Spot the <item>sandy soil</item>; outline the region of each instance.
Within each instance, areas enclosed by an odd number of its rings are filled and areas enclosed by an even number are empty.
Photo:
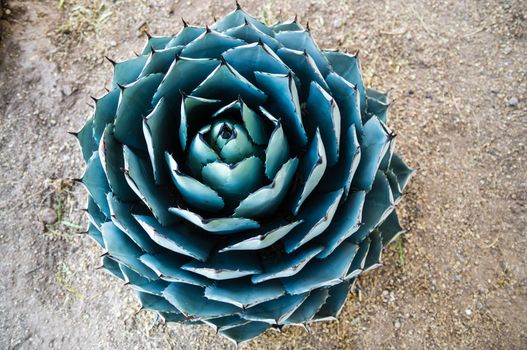
[[[339,322],[314,325],[310,333],[300,329],[285,329],[283,334],[269,332],[244,348],[281,349],[490,349],[527,349],[527,208],[527,9],[524,1],[459,1],[413,0],[315,1],[280,0],[263,2],[244,0],[242,6],[269,21],[298,14],[302,22],[308,21],[321,47],[361,51],[363,70],[370,86],[392,91],[393,105],[390,124],[398,134],[398,149],[417,171],[402,205],[402,219],[409,231],[402,241],[386,250],[384,267],[360,279],[356,293],[349,298]],[[99,251],[93,242],[79,233],[87,223],[81,212],[86,194],[67,179],[80,176],[83,166],[75,140],[65,132],[81,127],[90,110],[90,95],[99,95],[110,82],[111,66],[102,60],[105,54],[119,61],[142,49],[145,28],[155,34],[174,34],[181,28],[180,15],[192,23],[205,24],[233,9],[233,1],[61,0],[3,0],[0,23],[0,330],[0,349],[216,349],[233,347],[206,327],[164,326],[150,312],[140,311],[131,290],[97,269]]]

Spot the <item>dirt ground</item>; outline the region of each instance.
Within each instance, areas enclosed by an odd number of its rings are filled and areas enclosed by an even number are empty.
[[[527,349],[527,8],[525,1],[427,0],[298,1],[294,0],[241,1],[243,8],[269,22],[298,15],[303,24],[308,20],[319,46],[360,52],[367,85],[391,92],[393,101],[390,124],[397,133],[397,149],[417,172],[401,205],[401,219],[410,232],[386,251],[383,267],[360,278],[356,292],[350,297],[338,322],[314,324],[310,332],[293,327],[281,333],[270,332],[243,347],[249,349]],[[99,96],[110,83],[112,66],[103,60],[104,54],[118,60],[130,57],[144,44],[144,29],[154,34],[175,34],[181,27],[180,15],[193,24],[205,24],[233,9],[234,1],[130,0],[0,0],[0,147],[0,349],[221,349],[234,347],[207,327],[164,326],[150,312],[140,311],[132,291],[98,269],[100,251],[90,239],[80,234],[87,222],[80,211],[85,201],[84,191],[67,179],[81,176],[83,165],[75,140],[65,132],[79,129],[90,112],[90,95]]]

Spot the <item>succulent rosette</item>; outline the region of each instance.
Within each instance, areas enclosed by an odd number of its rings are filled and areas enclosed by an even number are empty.
[[[150,37],[141,55],[115,64],[111,91],[96,100],[94,113],[77,135],[87,167],[81,180],[88,192],[89,235],[106,251],[101,260],[104,268],[136,290],[143,308],[157,311],[168,322],[205,323],[237,343],[251,339],[268,329],[336,318],[357,276],[379,265],[382,249],[402,231],[394,209],[412,172],[394,152],[394,135],[387,126],[387,95],[364,87],[358,56],[334,51],[321,51],[314,42],[310,30],[293,21],[267,26],[238,7],[209,28],[185,25],[175,37]]]

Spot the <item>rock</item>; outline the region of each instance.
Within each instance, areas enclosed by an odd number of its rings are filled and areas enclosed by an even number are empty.
[[[401,323],[399,321],[395,321],[394,325],[395,329],[399,329],[401,327]]]
[[[516,107],[518,105],[519,101],[517,97],[514,96],[512,97],[508,100],[508,105],[511,107]]]
[[[62,88],[62,92],[64,95],[65,96],[70,96],[75,90],[71,85],[67,84],[64,84]]]
[[[40,217],[41,221],[45,224],[49,224],[50,225],[56,223],[58,219],[56,212],[51,208],[44,208],[40,213]]]

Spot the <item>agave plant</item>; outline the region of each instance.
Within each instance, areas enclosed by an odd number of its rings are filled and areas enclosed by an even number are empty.
[[[102,267],[134,288],[143,308],[157,311],[166,321],[208,325],[237,344],[255,337],[268,329],[336,318],[357,276],[380,265],[381,250],[403,231],[394,209],[412,172],[394,152],[394,135],[387,126],[388,96],[364,86],[357,55],[319,50],[309,31],[294,20],[267,26],[238,7],[210,27],[185,26],[175,37],[149,37],[141,56],[114,64],[113,85],[107,94],[95,100],[95,111],[77,135],[87,167],[81,180],[88,192],[89,235],[103,248]]]

